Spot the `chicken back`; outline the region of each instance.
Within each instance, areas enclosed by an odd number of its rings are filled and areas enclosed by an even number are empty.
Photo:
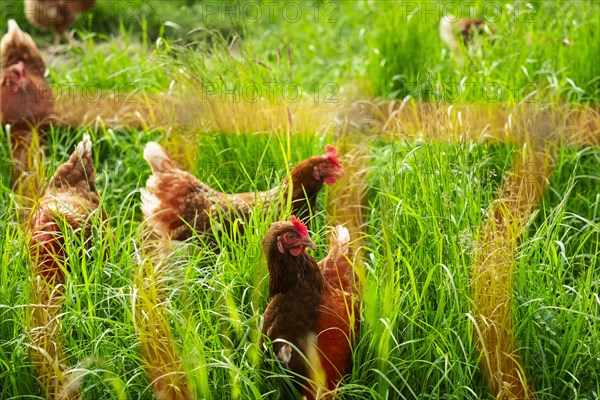
[[[51,179],[44,196],[40,200],[33,213],[29,228],[29,249],[35,270],[35,275],[40,275],[48,282],[56,284],[64,282],[65,259],[64,244],[64,237],[60,227],[65,223],[76,229],[84,229],[87,238],[91,233],[91,227],[88,221],[91,213],[98,209],[99,199],[95,183],[95,174],[92,157],[90,137],[86,135],[77,147],[67,162],[61,165]]]
[[[264,315],[263,333],[272,341],[274,353],[283,366],[300,377],[298,384],[301,394],[309,399],[320,398],[328,392],[334,390],[351,367],[352,347],[359,324],[358,302],[353,294],[352,269],[349,260],[349,235],[346,228],[338,226],[332,235],[330,252],[319,264],[305,251],[308,247],[315,248],[305,225],[293,216],[289,222],[275,222],[263,238],[263,250],[266,255],[269,273],[269,303]]]

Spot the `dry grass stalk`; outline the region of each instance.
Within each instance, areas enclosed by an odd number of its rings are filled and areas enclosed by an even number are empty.
[[[512,319],[513,318],[511,305],[513,269],[520,238],[529,221],[531,215],[546,190],[553,167],[553,143],[547,140],[556,125],[559,121],[547,112],[537,114],[534,118],[525,118],[530,125],[521,127],[523,131],[535,133],[521,149],[512,172],[507,179],[498,199],[491,205],[480,230],[478,244],[475,250],[473,265],[472,289],[477,345],[481,355],[481,363],[493,395],[499,399],[534,399],[534,394],[529,385],[525,367],[516,347]]]
[[[205,132],[256,133],[289,132],[289,112],[293,115],[295,133],[314,134],[334,133],[335,127],[333,121],[348,110],[347,102],[327,103],[304,100],[293,103],[260,101],[254,102],[242,102],[231,97],[211,96],[191,91],[184,94],[167,94],[127,96],[110,93],[91,100],[81,95],[68,98],[58,98],[56,106],[59,125],[76,126],[92,126],[101,123],[112,128],[128,127],[134,129],[158,129],[168,132],[187,132],[196,134]],[[361,108],[361,118],[368,118],[376,128],[368,131],[372,134],[377,132],[408,140],[419,139],[429,141],[481,141],[523,143],[527,137],[520,132],[507,129],[515,113],[537,113],[540,105],[533,103],[510,105],[497,103],[475,104],[434,104],[430,103],[386,101],[375,102],[364,101],[355,104],[352,109]],[[564,105],[556,108],[555,112],[569,116],[571,128],[561,133],[561,141],[566,144],[582,146],[600,145],[600,109],[596,106]]]
[[[18,217],[26,223],[35,201],[42,195],[45,179],[44,158],[43,145],[36,129],[26,131],[11,133],[12,186],[19,208]]]
[[[566,145],[593,146],[600,144],[600,110],[596,107],[587,107],[572,105],[558,106],[549,111],[540,111],[539,106],[534,104],[511,106],[499,104],[467,104],[449,105],[411,102],[401,103],[392,102],[379,104],[383,135],[392,135],[396,139],[453,142],[490,142],[524,144],[529,138],[527,131],[511,129],[516,119],[524,115],[543,115],[554,120],[568,117],[567,128],[554,134],[553,140]]]
[[[53,400],[59,400],[80,399],[79,385],[75,377],[67,375],[66,365],[61,339],[60,327],[61,307],[63,299],[62,284],[48,281],[34,272],[31,279],[30,312],[28,320],[28,327],[31,344],[31,357],[36,374],[46,393],[46,398]]]
[[[347,175],[329,189],[327,207],[328,213],[331,217],[331,222],[327,225],[334,226],[340,224],[346,227],[350,234],[350,243],[357,288],[359,294],[362,284],[366,279],[363,264],[363,254],[362,249],[365,236],[366,215],[367,211],[368,168],[370,164],[370,141],[374,137],[373,132],[377,133],[377,126],[371,116],[372,103],[355,103],[344,112],[339,114],[336,118],[338,124],[336,128],[336,140],[335,144],[341,156],[341,162]]]
[[[332,122],[339,105],[334,103],[317,103],[309,101],[301,101],[294,103],[260,101],[251,103],[237,101],[233,98],[223,98],[219,97],[203,98],[204,95],[191,93],[178,96],[167,94],[160,94],[147,96],[125,97],[108,93],[91,101],[83,96],[77,96],[58,100],[56,105],[58,124],[68,126],[93,126],[100,121],[108,127],[115,128],[127,127],[135,129],[153,128],[168,131],[172,129],[199,132],[251,133],[260,132],[288,132],[288,109],[294,116],[294,132],[314,133],[316,129],[320,133],[333,129]]]
[[[190,400],[196,398],[190,388],[178,354],[175,342],[171,332],[166,304],[166,293],[165,280],[166,268],[160,264],[156,265],[148,259],[139,264],[139,268],[134,277],[134,310],[135,316],[134,321],[136,330],[140,339],[141,353],[146,371],[153,387],[155,398],[159,400]]]

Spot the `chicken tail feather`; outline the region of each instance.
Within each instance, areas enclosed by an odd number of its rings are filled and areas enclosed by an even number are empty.
[[[39,52],[35,43],[29,34],[22,31],[17,23],[13,18],[8,21],[8,31],[2,38],[0,42],[0,52],[2,55],[3,63],[3,67],[8,66],[9,53],[14,53],[24,45],[37,52]],[[9,44],[15,48],[13,49],[9,48]]]
[[[332,233],[331,239],[332,245],[337,245],[339,250],[342,254],[346,254],[350,241],[350,235],[348,229],[341,225],[337,225],[336,229]]]
[[[49,187],[54,189],[65,188],[73,188],[79,191],[88,192],[96,192],[95,177],[95,172],[92,155],[92,147],[91,140],[89,135],[84,135],[83,139],[77,146],[75,150],[67,162],[60,166],[57,170],[50,183]]]
[[[170,156],[164,149],[164,148],[155,142],[149,142],[146,146],[143,154],[144,158],[150,165],[154,174],[158,174],[163,172],[172,170],[177,168],[175,163]]]
[[[350,235],[348,229],[339,224],[331,234],[331,239],[330,250],[327,256],[319,263],[323,276],[333,287],[337,288],[341,287],[345,292],[352,293],[352,280],[349,275],[353,268],[350,264],[351,253],[350,248]]]
[[[144,159],[151,165],[152,175],[148,178],[145,189],[141,189],[142,213],[154,233],[163,238],[171,237],[176,240],[182,240],[192,234],[182,218],[186,212],[201,212],[203,206],[190,199],[190,194],[197,190],[202,184],[192,175],[179,169],[169,154],[158,144],[154,142],[149,142],[144,149]],[[208,193],[209,188],[202,186],[204,193]]]
[[[2,40],[2,47],[3,53],[7,44],[8,43],[17,40],[24,41],[25,37],[24,32],[20,28],[17,23],[13,18],[8,21],[8,30]]]

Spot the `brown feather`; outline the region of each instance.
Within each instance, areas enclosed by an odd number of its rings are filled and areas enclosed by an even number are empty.
[[[29,251],[34,264],[35,274],[42,276],[45,280],[54,284],[63,283],[65,266],[64,239],[58,221],[63,220],[74,229],[85,229],[85,234],[88,238],[91,233],[91,228],[87,221],[90,214],[98,208],[99,198],[96,189],[90,138],[86,136],[79,144],[69,160],[59,167],[50,182],[46,192],[39,202],[32,216],[29,228]]]

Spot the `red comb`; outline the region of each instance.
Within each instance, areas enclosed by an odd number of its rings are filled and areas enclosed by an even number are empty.
[[[337,151],[335,147],[331,145],[326,145],[325,148],[325,156],[327,156],[332,163],[338,168],[342,168],[342,166],[340,162],[339,161]]]
[[[290,222],[291,221],[293,225],[302,236],[308,236],[308,229],[304,223],[303,224],[301,220],[294,216],[291,216]]]

